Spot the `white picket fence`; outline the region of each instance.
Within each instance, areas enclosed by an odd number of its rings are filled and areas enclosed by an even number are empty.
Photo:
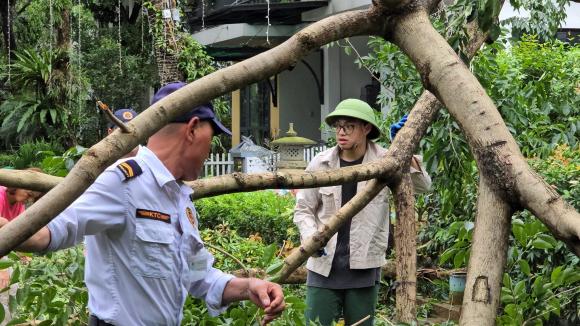
[[[218,176],[232,173],[234,162],[231,153],[211,153],[207,160],[204,162],[203,176]],[[304,160],[309,163],[315,155],[323,151],[327,148],[325,145],[321,145],[304,149]],[[268,171],[275,171],[277,162],[279,159],[279,153],[275,153],[263,159],[268,167]]]

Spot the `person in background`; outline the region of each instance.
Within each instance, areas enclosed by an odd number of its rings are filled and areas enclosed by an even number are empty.
[[[118,118],[121,122],[126,123],[130,121],[138,115],[138,113],[132,109],[131,108],[128,108],[124,109],[119,109],[114,112],[114,116]],[[107,135],[110,135],[114,130],[118,128],[119,127],[112,122],[109,122],[107,129]],[[137,153],[140,147],[140,145],[134,149],[130,152],[121,158],[126,158],[135,156]]]
[[[89,293],[90,325],[180,325],[187,294],[204,299],[210,315],[216,315],[225,310],[230,303],[241,300],[250,300],[264,310],[263,324],[268,323],[281,314],[284,308],[284,295],[278,284],[254,278],[238,278],[212,267],[214,258],[204,245],[198,229],[199,223],[190,195],[194,191],[183,182],[197,179],[210,150],[212,137],[220,133],[231,134],[217,118],[210,103],[192,109],[171,122],[149,138],[147,146],[141,147],[135,157],[119,161],[107,168],[79,198],[38,232],[19,246],[20,251],[49,252],[74,246],[86,238],[85,282]],[[152,99],[154,103],[187,84],[180,82],[163,86]],[[0,227],[9,221],[0,219]]]
[[[0,217],[10,221],[16,218],[25,211],[26,207],[31,204],[43,195],[43,193],[19,188],[8,187],[0,186]],[[10,285],[11,276],[12,272],[12,268],[8,268],[0,271],[0,290],[10,286],[11,289],[0,294],[0,303],[4,305],[6,314],[4,320],[0,325],[5,325],[10,319],[10,315],[7,307],[9,296],[15,294],[17,288],[17,284]],[[30,261],[30,257],[23,255],[20,258],[22,263],[27,263]],[[42,172],[41,168],[31,167],[25,170],[37,172]],[[2,260],[7,259],[3,257]]]
[[[372,325],[381,277],[380,267],[386,263],[386,253],[389,235],[389,189],[385,188],[361,211],[340,227],[339,231],[328,242],[325,247],[307,261],[307,271],[306,318],[307,322],[318,320],[322,325],[330,325],[343,317],[346,325],[350,325],[370,316],[362,325]],[[306,170],[313,171],[333,169],[367,163],[381,159],[387,151],[374,142],[381,134],[373,109],[366,103],[357,99],[348,99],[339,103],[334,111],[329,114],[324,121],[335,130],[337,145],[318,154],[309,164]],[[302,242],[307,239],[320,229],[335,213],[365,187],[367,181],[346,183],[342,185],[298,190],[294,215],[294,221],[300,232]],[[432,181],[421,165],[421,157],[413,156],[410,169],[411,176],[416,192],[426,192],[430,187]]]

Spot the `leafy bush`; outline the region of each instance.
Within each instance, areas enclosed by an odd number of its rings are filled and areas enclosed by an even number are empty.
[[[548,231],[546,226],[526,211],[518,214],[512,221],[512,234],[506,270],[502,285],[502,298],[503,312],[498,319],[499,325],[526,324],[540,325],[544,323],[558,325],[567,323],[571,325],[580,323],[579,307],[580,303],[580,261],[563,243],[556,240]],[[576,209],[580,209],[580,188],[578,184],[580,177],[580,150],[561,145],[557,147],[547,159],[534,158],[529,160],[530,165],[543,176],[546,181],[560,192],[563,198]]]
[[[86,325],[88,314],[86,307],[88,302],[88,294],[84,284],[84,263],[83,248],[79,246],[40,257],[35,257],[28,263],[21,263],[21,258],[12,252],[9,256],[9,261],[7,265],[11,265],[14,269],[11,279],[11,284],[18,283],[18,288],[15,295],[9,297],[9,309],[13,318],[9,325],[14,325],[30,321],[45,321],[45,325]],[[1,266],[5,268],[9,266]]]
[[[55,153],[54,155],[62,153],[62,147],[58,144],[39,140],[23,144],[17,149],[0,154],[0,167],[10,166],[16,169],[23,169],[34,166],[35,167],[41,167],[43,161],[47,152]]]
[[[226,224],[231,228],[237,230],[238,234],[245,237],[256,234],[263,238],[266,243],[282,244],[287,239],[298,242],[298,233],[292,221],[293,208],[295,201],[293,197],[289,195],[281,196],[272,191],[257,191],[259,192],[229,194],[216,197],[206,198],[196,201],[196,207],[199,213],[201,226],[205,228],[215,228],[221,224]]]
[[[278,248],[273,244],[266,246],[259,237],[253,237],[249,239],[243,238],[223,224],[217,228],[205,229],[201,233],[203,239],[215,257],[214,266],[226,271],[240,270],[241,265],[229,256],[213,248],[217,247],[235,257],[244,264],[243,268],[260,268],[265,269],[269,266],[281,261],[277,256]],[[261,316],[261,312],[253,303],[246,301],[232,304],[228,311],[216,317],[210,317],[204,302],[199,299],[188,297],[185,304],[183,325],[256,325]],[[302,291],[287,285],[284,289],[286,308],[282,315],[271,325],[305,325],[304,316],[304,311],[306,307]]]

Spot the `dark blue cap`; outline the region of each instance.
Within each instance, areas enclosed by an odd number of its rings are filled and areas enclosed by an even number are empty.
[[[119,109],[114,112],[115,117],[117,117],[121,122],[126,123],[130,121],[135,117],[136,117],[138,113],[132,109],[131,108],[128,108],[124,109]],[[116,126],[114,123],[110,122],[108,126],[110,127],[108,128],[115,128]]]
[[[212,125],[215,135],[222,133],[231,136],[231,132],[220,122],[215,114],[213,106],[211,103],[206,103],[192,109],[188,112],[170,121],[170,123],[187,123],[194,117],[198,117],[200,120],[209,121]],[[151,102],[153,104],[179,89],[187,85],[185,82],[174,82],[161,87],[155,94]]]

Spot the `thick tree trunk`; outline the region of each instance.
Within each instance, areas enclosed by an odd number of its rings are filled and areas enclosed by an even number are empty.
[[[416,239],[415,208],[415,199],[410,176],[407,172],[393,189],[397,215],[396,220],[395,232],[396,268],[397,273],[396,286],[396,317],[397,321],[409,324],[416,322],[416,291],[417,285],[416,266],[417,262]]]
[[[480,173],[488,179],[491,187],[514,206],[520,206],[530,210],[545,224],[556,237],[565,242],[576,255],[580,255],[580,215],[531,169],[522,156],[514,139],[509,132],[496,107],[474,76],[441,36],[434,30],[425,11],[417,11],[399,18],[395,23],[392,39],[411,59],[419,70],[425,87],[432,92],[443,102],[460,126],[477,161]]]
[[[479,184],[478,194],[477,213],[468,270],[460,324],[465,325],[472,325],[491,326],[495,325],[495,320],[500,302],[502,276],[505,268],[510,230],[510,223],[513,210],[508,203],[495,192],[488,184],[488,180],[483,177]]]

